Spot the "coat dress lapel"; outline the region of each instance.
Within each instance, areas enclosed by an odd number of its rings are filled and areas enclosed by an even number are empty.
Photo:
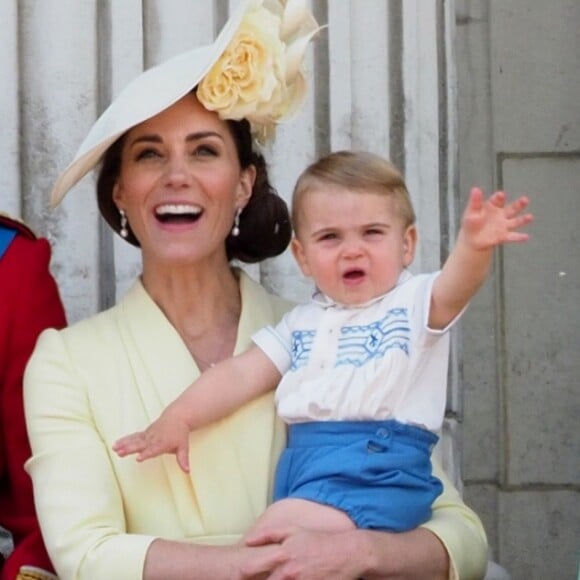
[[[176,511],[189,535],[197,539],[230,533],[235,535],[263,511],[270,496],[271,475],[278,455],[284,443],[284,428],[276,417],[273,401],[273,392],[251,402],[227,418],[196,431],[190,435],[190,475],[181,471],[173,455],[167,455],[151,461],[161,462],[176,502]],[[177,397],[199,374],[199,370],[180,336],[146,292],[141,283],[137,282],[119,306],[122,320],[120,325],[124,343],[129,352],[139,398],[149,423],[157,418],[165,406]],[[240,272],[242,311],[234,354],[244,351],[250,344],[251,335],[264,325],[276,323],[289,304],[279,300],[275,300],[245,274]],[[263,473],[264,477],[257,479],[256,473]],[[233,482],[231,474],[239,474]],[[146,423],[137,428],[146,428]]]

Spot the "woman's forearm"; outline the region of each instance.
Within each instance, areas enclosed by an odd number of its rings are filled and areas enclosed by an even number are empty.
[[[436,535],[425,529],[420,528],[409,532],[401,533],[391,533],[357,530],[352,533],[359,537],[355,540],[360,546],[363,566],[366,561],[363,575],[365,579],[412,579],[416,580],[427,579],[432,580],[447,579],[449,574],[449,557],[445,548]]]
[[[190,580],[219,580],[252,579],[264,578],[263,574],[271,570],[271,562],[276,562],[279,549],[277,545],[270,545],[255,547],[248,547],[242,544],[237,544],[225,546],[214,546],[156,539],[150,545],[144,562],[143,580],[182,580],[186,578]]]
[[[235,577],[232,573],[234,566],[234,547],[196,545],[188,543],[157,539],[151,543],[145,558],[143,580],[182,580],[186,578],[191,580],[212,578],[214,580],[229,580]]]

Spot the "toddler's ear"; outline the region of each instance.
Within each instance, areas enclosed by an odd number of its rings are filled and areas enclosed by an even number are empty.
[[[417,227],[413,224],[414,225],[408,226],[404,234],[403,243],[403,263],[406,268],[413,262],[415,255],[417,245],[418,237]]]
[[[299,266],[303,274],[308,277],[311,277],[311,271],[304,250],[303,246],[297,238],[293,237],[291,241],[291,250],[293,254],[295,259]]]

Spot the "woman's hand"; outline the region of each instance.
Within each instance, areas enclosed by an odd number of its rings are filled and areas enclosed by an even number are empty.
[[[244,580],[262,577],[257,575],[269,570],[269,575],[263,576],[269,580],[338,580],[354,580],[361,577],[366,568],[360,563],[365,561],[364,547],[355,540],[360,536],[351,532],[338,533],[316,532],[296,527],[261,529],[247,536],[245,540],[247,546],[253,547],[271,545],[278,545],[276,550],[256,554],[245,562],[242,574]]]
[[[407,532],[395,533],[356,529],[343,532],[317,532],[295,527],[264,528],[264,529],[249,533],[245,539],[247,546],[255,547],[278,544],[278,551],[266,552],[246,561],[241,578],[245,580],[254,579],[252,575],[271,569],[270,575],[264,576],[269,580],[354,580],[361,578],[385,579],[390,578],[421,580],[448,579],[450,563],[447,551],[437,536],[427,529],[419,528]]]

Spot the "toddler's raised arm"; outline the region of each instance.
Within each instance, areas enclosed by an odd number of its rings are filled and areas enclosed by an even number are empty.
[[[516,243],[528,241],[529,235],[518,230],[533,220],[532,214],[524,213],[529,203],[528,197],[522,196],[510,203],[506,203],[506,194],[501,191],[493,193],[487,200],[480,188],[474,187],[471,191],[469,201],[462,218],[462,222],[456,244],[443,267],[441,273],[434,282],[432,294],[429,321],[430,328],[437,329],[445,328],[462,310],[483,284],[490,268],[494,248],[506,243]]]

